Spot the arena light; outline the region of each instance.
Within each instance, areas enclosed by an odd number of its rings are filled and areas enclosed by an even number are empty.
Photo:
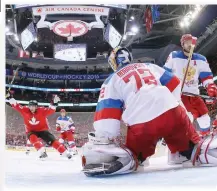
[[[184,27],[184,22],[180,22],[180,27],[184,28],[182,27]]]
[[[133,33],[137,33],[139,31],[138,27],[134,26],[131,28],[131,30]]]
[[[135,19],[134,16],[131,16],[130,19],[133,20]]]
[[[125,34],[123,37],[123,40],[126,40],[127,38],[127,36]]]
[[[180,26],[181,28],[186,27],[188,27],[190,24],[196,17],[202,9],[203,7],[203,5],[195,5],[195,7],[191,10],[184,16],[182,21],[180,22]]]
[[[36,42],[39,40],[36,38],[33,40]]]
[[[188,23],[189,21],[189,17],[187,15],[184,19],[184,23]]]
[[[199,12],[202,8],[202,6],[200,5],[196,5],[196,10]]]
[[[5,28],[5,32],[8,33],[10,31],[9,27],[6,26]]]
[[[17,41],[19,41],[18,35],[16,34],[14,34],[14,39]]]
[[[187,22],[186,20],[185,25],[187,28],[190,24],[190,22],[188,21]]]
[[[198,11],[194,11],[191,15],[192,20],[193,19],[198,15]]]

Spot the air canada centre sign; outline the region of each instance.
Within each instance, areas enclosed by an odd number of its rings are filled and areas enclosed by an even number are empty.
[[[33,15],[39,15],[56,14],[91,14],[98,15],[96,14],[103,15],[107,16],[109,12],[109,8],[103,7],[84,6],[43,6],[45,7],[41,6],[43,7],[34,7],[32,8],[33,12]]]

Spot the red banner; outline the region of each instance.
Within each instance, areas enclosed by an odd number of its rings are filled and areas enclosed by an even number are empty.
[[[149,33],[151,30],[153,25],[152,14],[150,6],[146,8],[145,15],[145,21],[147,33]]]

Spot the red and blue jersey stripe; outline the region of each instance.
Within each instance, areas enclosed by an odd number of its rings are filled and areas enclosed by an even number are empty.
[[[209,79],[213,79],[213,76],[212,72],[200,72],[200,73],[199,77],[202,83],[207,80]]]
[[[167,87],[172,93],[174,89],[179,85],[180,81],[176,76],[171,73],[167,71],[165,71],[162,76],[161,75],[160,81],[162,85]]]
[[[95,115],[94,117],[94,121],[96,121],[104,119],[116,119],[120,121],[123,110],[123,102],[121,100],[117,99],[116,100],[114,99],[108,98],[110,99],[105,99],[98,102],[96,109]]]

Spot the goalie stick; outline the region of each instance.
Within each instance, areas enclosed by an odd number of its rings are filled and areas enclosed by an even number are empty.
[[[185,73],[184,78],[182,82],[181,91],[182,92],[185,82],[188,72],[189,67],[192,57],[194,49],[196,44],[197,38],[196,37],[192,37],[192,42],[190,52],[188,57],[188,61]]]

